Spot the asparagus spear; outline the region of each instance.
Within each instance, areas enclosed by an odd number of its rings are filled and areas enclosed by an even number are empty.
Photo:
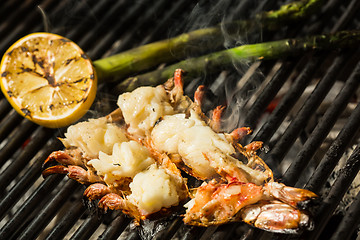
[[[191,77],[203,75],[206,68],[206,73],[216,72],[222,69],[233,65],[233,61],[246,61],[267,60],[279,58],[302,53],[312,50],[317,50],[321,51],[339,48],[346,48],[359,45],[360,41],[360,30],[342,31],[331,34],[325,34],[296,39],[287,39],[269,42],[254,44],[244,45],[226,50],[211,53],[200,57],[187,59],[164,68],[144,74],[129,78],[115,86],[114,91],[116,93],[130,91],[142,85],[149,85],[154,86],[162,83],[172,76],[176,68],[181,68]]]
[[[198,46],[199,53],[203,54],[211,50],[216,51],[222,46],[224,41],[222,33],[221,26],[219,25],[213,27],[197,30],[187,33],[185,33],[173,38],[144,45],[118,54],[113,56],[95,61],[94,63],[98,76],[100,80],[111,81],[119,80],[137,73],[157,66],[162,63],[168,63],[183,59],[187,56],[183,50],[185,46],[194,45]],[[225,26],[229,34],[237,33],[240,28],[247,32],[257,28],[254,26],[261,24],[263,29],[273,30],[277,29],[286,24],[306,18],[320,7],[323,0],[300,0],[281,6],[278,10],[260,13],[253,20],[241,20],[229,23]]]

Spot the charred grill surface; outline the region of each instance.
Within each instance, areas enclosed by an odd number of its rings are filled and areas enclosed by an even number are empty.
[[[192,97],[198,84],[205,84],[214,93],[208,93],[204,108],[210,109],[221,103],[227,103],[223,126],[226,130],[249,125],[255,132],[244,141],[264,141],[265,146],[260,155],[273,170],[276,178],[289,185],[308,189],[320,195],[322,199],[313,209],[315,224],[314,230],[297,235],[272,234],[250,227],[244,223],[234,223],[215,227],[203,228],[184,225],[177,216],[146,223],[141,229],[134,229],[129,218],[117,211],[104,214],[98,211],[96,207],[84,204],[82,198],[84,187],[78,183],[63,176],[53,175],[43,180],[41,173],[41,164],[51,152],[63,148],[56,137],[62,137],[65,129],[52,130],[40,127],[19,116],[10,106],[1,93],[0,100],[0,233],[1,239],[90,239],[138,239],[152,236],[156,239],[335,239],[353,239],[359,230],[359,180],[357,176],[360,166],[359,141],[360,115],[359,98],[360,68],[359,47],[344,51],[321,52],[250,64],[235,64],[233,69],[199,77],[185,87],[185,93]],[[51,32],[58,33],[76,42],[94,60],[148,43],[172,37],[196,28],[210,26],[225,20],[252,18],[259,12],[278,8],[289,1],[253,1],[249,0],[235,1],[228,0],[216,1],[152,1],[96,0],[74,1],[37,0],[29,1],[5,1],[0,9],[1,56],[13,42],[30,32],[45,31],[45,24]],[[252,43],[353,29],[359,29],[360,21],[359,15],[360,5],[358,0],[331,0],[326,2],[314,15],[298,23],[283,27],[276,32],[264,31],[260,26],[249,34],[243,33],[235,39],[226,38],[227,47],[245,43]],[[111,91],[109,85],[103,84],[100,88],[96,101],[86,117],[98,117],[113,111],[117,98]],[[183,51],[191,51],[195,46],[190,46]]]

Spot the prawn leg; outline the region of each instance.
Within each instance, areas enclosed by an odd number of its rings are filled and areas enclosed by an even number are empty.
[[[182,77],[184,72],[182,69],[176,69],[174,73],[174,83],[176,89],[177,87],[179,94],[180,92],[183,96],[183,81]]]
[[[194,94],[194,101],[195,105],[198,109],[197,110],[201,111],[202,102],[203,102],[205,95],[205,86],[203,85],[199,85]]]
[[[250,143],[244,147],[247,152],[247,153],[251,154],[255,154],[256,151],[262,148],[263,144],[263,142],[259,141],[255,141]]]
[[[223,106],[218,106],[213,110],[211,119],[209,123],[210,127],[216,132],[219,132],[221,129],[221,117],[224,111],[225,107]]]
[[[227,138],[230,142],[235,144],[236,143],[242,139],[246,136],[252,133],[252,129],[251,129],[248,127],[240,127],[235,129],[229,134],[225,134]]]
[[[133,216],[135,219],[135,223],[139,224],[141,219],[145,219],[146,217],[142,215],[137,207],[128,200],[123,198],[117,194],[113,193],[109,193],[104,196],[103,196],[99,202],[98,206],[105,211],[109,209],[114,210],[120,210],[124,213]]]
[[[91,185],[84,191],[84,192],[83,196],[90,200],[94,200],[99,199],[101,198],[107,194],[111,193],[111,189],[105,185],[101,183],[96,183]]]
[[[167,89],[171,102],[175,103],[175,104],[180,102],[184,94],[183,86],[183,82],[182,78],[183,74],[183,70],[181,69],[176,69],[174,73],[174,77],[168,80],[164,85],[165,89]]]
[[[75,165],[84,166],[82,161],[80,153],[76,151],[64,150],[66,151],[56,151],[52,152],[44,162],[43,165],[43,167],[47,164],[55,162],[57,162],[64,165]]]
[[[45,169],[42,173],[43,177],[46,177],[53,174],[67,174],[69,178],[73,179],[83,184],[87,184],[97,182],[104,182],[101,178],[90,171],[88,171],[83,168],[79,166],[69,165],[70,166],[56,165]]]

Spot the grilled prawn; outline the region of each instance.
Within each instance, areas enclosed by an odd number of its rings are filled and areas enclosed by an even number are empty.
[[[302,207],[303,203],[318,197],[313,193],[306,190],[289,187],[274,181],[272,172],[255,152],[262,147],[262,142],[254,142],[244,147],[237,142],[252,131],[248,128],[239,128],[229,133],[221,132],[221,114],[225,108],[219,106],[212,111],[212,117],[208,118],[201,110],[201,106],[205,90],[203,86],[198,87],[193,100],[183,94],[182,70],[178,69],[172,78],[163,85],[155,87],[142,87],[119,96],[118,103],[119,108],[106,117],[94,119],[71,126],[62,140],[66,149],[52,153],[45,162],[44,176],[55,173],[62,173],[84,184],[90,185],[83,194],[91,200],[100,199],[99,206],[104,209],[118,209],[132,216],[138,221],[158,212],[167,212],[169,208],[184,202],[191,194],[192,198],[185,206],[187,209],[183,219],[186,224],[206,226],[241,220],[264,230],[282,232],[295,232],[302,228],[311,228],[312,224],[309,216]],[[182,177],[180,169],[194,177],[204,181],[202,185],[194,190],[194,195],[189,193],[186,179]],[[46,168],[47,164],[54,161],[61,164]]]
[[[45,160],[43,176],[58,173],[67,174],[69,178],[74,179],[83,184],[90,185],[83,194],[90,200],[99,200],[99,207],[105,209],[121,210],[135,218],[137,222],[160,211],[166,213],[171,206],[176,206],[187,198],[188,194],[186,183],[176,166],[170,161],[166,154],[159,153],[154,150],[150,151],[141,141],[132,139],[121,125],[111,122],[114,114],[107,117],[87,121],[69,127],[64,139],[61,139],[67,150],[54,152]],[[62,164],[48,167],[47,166],[54,161]]]

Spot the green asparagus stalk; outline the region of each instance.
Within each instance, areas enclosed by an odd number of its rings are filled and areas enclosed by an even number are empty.
[[[278,10],[274,11],[264,12],[257,15],[256,18],[260,22],[261,22],[264,27],[269,30],[275,30],[279,29],[281,23],[294,22],[308,17],[314,13],[319,10],[323,3],[323,1],[315,0],[301,0],[297,1],[281,6]]]
[[[203,54],[212,51],[220,50],[224,41],[221,26],[218,25],[213,27],[197,30],[187,33],[185,33],[173,38],[144,45],[112,56],[94,61],[99,80],[109,82],[124,79],[124,78],[155,67],[163,63],[169,63],[181,60],[188,56],[184,47],[193,45],[197,47],[198,54]],[[256,28],[260,24],[263,29],[274,30],[290,23],[296,21],[306,18],[320,7],[324,0],[299,0],[285,5],[274,11],[264,12],[257,15],[253,20],[241,20],[232,22],[224,25],[230,35],[234,33],[239,34],[239,29],[248,32]]]
[[[282,58],[292,55],[296,55],[315,50],[321,51],[359,46],[360,42],[360,30],[342,31],[331,34],[326,34],[296,39],[287,39],[269,42],[254,44],[244,45],[226,50],[216,52],[196,58],[190,58],[164,68],[133,77],[129,78],[118,84],[114,89],[114,93],[118,93],[132,90],[140,86],[147,85],[154,86],[162,83],[172,76],[175,69],[180,68],[184,70],[190,78],[196,76],[202,76],[206,70],[206,74],[217,72],[222,69],[233,66],[234,61],[245,61],[250,62],[260,60],[266,60]]]

